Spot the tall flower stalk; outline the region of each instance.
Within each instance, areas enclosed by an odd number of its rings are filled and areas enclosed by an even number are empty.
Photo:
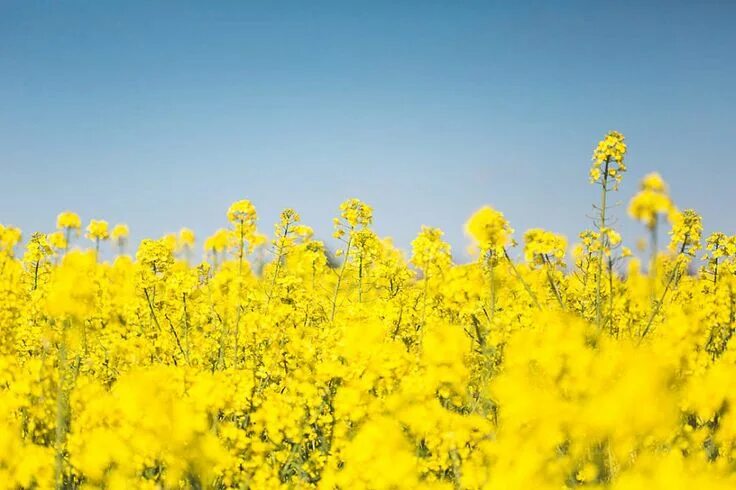
[[[604,258],[611,252],[610,230],[607,222],[608,198],[608,193],[617,190],[622,180],[623,173],[627,170],[624,159],[627,150],[623,134],[616,131],[610,131],[598,144],[593,154],[593,162],[589,174],[591,183],[600,185],[601,189],[600,206],[594,206],[598,213],[595,225],[598,229],[599,235],[595,297],[595,303],[596,313],[595,318],[596,324],[600,329],[603,323],[602,314],[602,282]]]

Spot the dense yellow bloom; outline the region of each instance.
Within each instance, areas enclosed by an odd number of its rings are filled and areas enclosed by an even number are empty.
[[[125,224],[116,224],[112,229],[110,233],[111,238],[116,241],[123,241],[128,238],[129,234],[129,227]]]
[[[581,232],[568,265],[566,238],[540,228],[525,231],[522,262],[512,259],[513,231],[503,214],[486,206],[471,216],[465,229],[482,257],[469,263],[455,263],[441,230],[422,226],[408,256],[372,228],[372,209],[353,198],[342,205],[335,223],[340,250],[333,255],[291,207],[282,211],[270,238],[256,231],[256,209],[246,201],[235,203],[228,214],[229,223],[204,241],[204,262],[190,260],[195,233],[188,229],[154,240],[145,238],[133,253],[104,262],[93,250],[66,250],[69,225],[51,234],[33,233],[21,249],[18,228],[0,226],[0,488],[132,488],[459,489],[594,488],[599,489],[736,488],[736,334],[736,237],[715,231],[706,239],[701,274],[688,269],[701,245],[702,219],[692,209],[672,214],[671,247],[656,256],[656,273],[644,272],[638,257],[624,263],[623,237],[601,214],[591,230]],[[623,139],[611,134],[596,153],[603,163],[623,162]],[[642,191],[666,194],[666,185],[654,174],[645,178]],[[107,236],[107,226],[97,223],[88,230],[96,245]],[[128,234],[113,230],[117,241]]]
[[[360,225],[367,226],[372,223],[372,208],[366,204],[357,199],[348,199],[340,205],[341,215],[344,220],[352,227],[356,227]]]
[[[206,239],[204,243],[204,249],[207,251],[217,252],[221,252],[225,251],[228,246],[229,242],[229,235],[228,230],[224,229],[218,229],[214,234]]]
[[[156,240],[144,239],[141,243],[136,254],[136,259],[144,269],[152,271],[156,273],[164,273],[172,266],[174,261],[171,247],[167,244],[165,240]]]
[[[524,252],[526,260],[531,263],[542,264],[550,263],[561,264],[564,259],[567,247],[567,241],[564,236],[540,229],[530,229],[525,232],[524,237]]]
[[[667,185],[658,173],[654,172],[647,175],[643,178],[640,187],[640,191],[630,200],[628,211],[629,215],[634,219],[643,222],[646,226],[650,228],[654,227],[660,214],[665,214],[671,218],[677,211],[668,193]]]
[[[502,213],[488,206],[484,206],[473,214],[469,220],[465,223],[465,231],[468,236],[473,239],[477,247],[483,252],[490,251],[501,252],[507,246],[511,244],[511,237],[513,231]]]
[[[102,240],[106,240],[110,238],[107,221],[101,220],[95,220],[91,220],[86,229],[87,233],[86,236],[91,240],[96,241]]]
[[[671,239],[669,247],[671,251],[692,256],[701,248],[701,240],[703,228],[702,225],[702,219],[692,208],[673,214],[673,227],[670,233]]]
[[[51,233],[47,236],[49,243],[53,248],[58,249],[66,249],[68,245],[66,238],[63,232],[55,232]]]
[[[422,226],[419,235],[411,242],[412,252],[411,263],[422,270],[426,274],[430,274],[432,269],[435,268],[441,271],[448,267],[451,262],[451,248],[449,244],[442,239],[444,233],[438,228]]]
[[[194,231],[190,229],[185,227],[180,230],[178,236],[178,240],[179,248],[190,248],[194,246],[196,239]]]
[[[0,251],[12,252],[13,248],[20,242],[22,238],[22,234],[20,229],[16,227],[10,226],[5,226],[0,223]]]
[[[598,144],[593,154],[592,160],[593,162],[589,173],[591,183],[600,183],[602,184],[610,179],[614,181],[614,188],[617,188],[621,181],[623,174],[627,169],[624,160],[626,154],[627,148],[623,134],[616,131],[610,131]]]
[[[94,298],[96,287],[94,280],[97,273],[94,254],[88,252],[74,251],[67,254],[58,268],[54,269],[48,286],[48,294],[45,300],[45,307],[49,314],[58,318],[63,322],[68,316],[79,320],[85,319],[93,309],[95,305]]]
[[[256,217],[256,210],[252,203],[248,200],[239,200],[241,201],[234,202],[227,211],[227,216],[229,221],[234,224],[241,223],[255,223]]]
[[[58,230],[77,230],[81,229],[81,219],[77,214],[70,211],[66,211],[61,213],[57,216],[57,220],[56,225]]]

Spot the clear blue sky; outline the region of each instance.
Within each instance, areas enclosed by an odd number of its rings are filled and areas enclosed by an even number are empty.
[[[643,174],[658,169],[669,183],[678,206],[702,211],[707,229],[736,233],[734,147],[736,140],[736,2],[685,2],[344,2],[0,1],[0,222],[32,230],[52,230],[57,212],[69,208],[88,218],[129,223],[135,240],[191,226],[201,238],[227,223],[224,214],[231,201],[249,197],[259,209],[261,230],[269,232],[281,208],[294,206],[322,237],[329,235],[338,204],[347,197],[359,197],[375,207],[375,229],[406,248],[422,224],[442,227],[458,256],[464,253],[463,221],[486,202],[505,212],[518,232],[537,225],[564,233],[571,239],[589,223],[590,204],[598,199],[597,189],[586,182],[593,144],[610,128],[627,135],[630,171],[617,198],[627,203]],[[630,242],[644,233],[625,216],[625,205],[616,211]]]

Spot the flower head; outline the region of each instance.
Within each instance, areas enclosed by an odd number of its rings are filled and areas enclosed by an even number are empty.
[[[12,253],[13,248],[20,242],[22,238],[22,234],[20,228],[15,227],[11,226],[5,226],[0,224],[0,250],[8,251]]]
[[[254,225],[257,218],[255,206],[248,200],[241,200],[233,203],[229,208],[227,212],[227,216],[229,221],[234,224],[248,224],[252,223]]]
[[[125,224],[116,224],[113,228],[110,234],[111,238],[119,242],[124,240],[128,238],[129,234],[129,227]]]
[[[87,231],[86,237],[94,241],[97,240],[107,240],[110,236],[108,229],[109,226],[107,221],[101,220],[91,220],[86,229]]]
[[[177,244],[179,249],[191,249],[194,245],[196,240],[196,236],[193,230],[185,227],[179,231]]]
[[[609,179],[613,179],[614,183],[614,188],[618,188],[623,174],[626,170],[624,159],[627,150],[624,135],[616,131],[610,131],[598,144],[594,151],[592,160],[593,162],[590,171],[590,179],[591,183],[598,183],[605,184]]]
[[[81,229],[81,221],[80,217],[76,213],[69,211],[64,211],[57,216],[57,221],[56,223],[57,229],[64,230],[72,230],[77,231]]]
[[[412,251],[411,263],[422,270],[426,275],[429,271],[427,270],[433,266],[441,269],[447,266],[451,263],[451,249],[449,244],[442,239],[444,234],[441,229],[426,226],[422,226],[419,235],[411,242]]]
[[[628,213],[632,218],[642,222],[650,229],[654,227],[660,214],[665,214],[671,218],[677,210],[668,193],[667,185],[658,173],[654,172],[647,175],[642,179],[640,186],[640,190],[631,200],[629,204]]]
[[[562,264],[564,259],[567,247],[567,239],[562,235],[557,234],[538,228],[526,230],[524,237],[524,251],[525,259],[530,263],[537,265],[543,265],[546,263],[558,265]]]
[[[350,226],[355,227],[360,225],[367,226],[371,224],[373,219],[371,207],[365,203],[357,199],[353,198],[345,201],[340,205],[341,216]]]
[[[669,247],[671,251],[689,256],[694,256],[696,251],[701,248],[701,238],[703,229],[701,216],[691,209],[687,209],[683,211],[675,213],[673,217],[673,226],[670,233],[671,237],[671,241]]]
[[[484,206],[473,214],[469,220],[465,223],[465,231],[467,235],[473,239],[475,244],[482,252],[493,251],[500,251],[510,244],[513,231],[508,222],[502,213],[488,206]]]
[[[229,245],[230,235],[229,230],[221,228],[217,230],[214,234],[207,238],[204,243],[204,248],[206,252],[212,252],[217,253],[225,251]]]
[[[340,206],[341,213],[339,218],[334,218],[333,222],[335,228],[334,237],[340,239],[346,234],[346,231],[353,230],[357,228],[370,226],[373,218],[371,206],[355,198],[351,198],[343,202]]]

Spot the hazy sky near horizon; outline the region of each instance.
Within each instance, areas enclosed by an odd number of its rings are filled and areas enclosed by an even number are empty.
[[[294,206],[321,237],[328,237],[339,203],[356,196],[375,206],[375,230],[406,249],[422,224],[442,227],[458,256],[464,255],[463,223],[480,205],[489,204],[503,211],[517,231],[539,226],[566,234],[571,240],[589,224],[590,204],[598,201],[598,190],[586,181],[594,144],[611,128],[627,135],[629,172],[616,199],[625,203],[614,211],[630,244],[645,233],[625,215],[625,206],[643,175],[657,169],[670,185],[676,204],[702,212],[706,229],[736,233],[734,144],[736,140],[736,2],[484,2],[418,1],[326,2],[0,1],[0,223],[19,225],[25,232],[53,229],[56,213],[69,208],[83,217],[129,223],[135,240],[191,226],[201,238],[226,224],[225,210],[235,199],[250,198],[259,209],[261,230],[270,233],[281,209]]]

